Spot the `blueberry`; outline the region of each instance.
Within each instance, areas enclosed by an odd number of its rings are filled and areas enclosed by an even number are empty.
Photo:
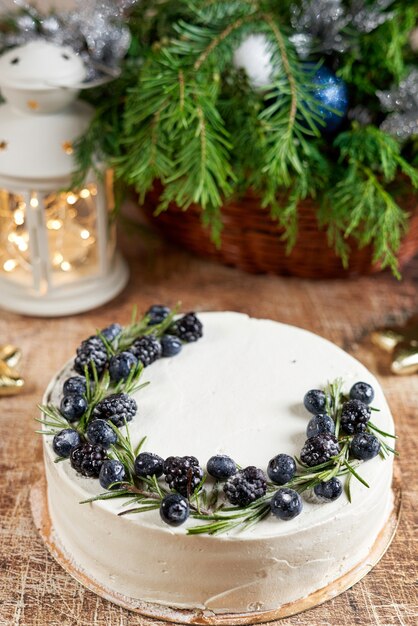
[[[271,501],[271,512],[277,517],[282,520],[291,520],[302,512],[302,501],[300,495],[294,490],[287,488],[280,488],[274,495]]]
[[[322,390],[314,389],[309,391],[305,394],[303,402],[305,407],[310,413],[317,414],[321,414],[325,412],[326,402],[326,398],[325,394]]]
[[[181,351],[182,347],[182,342],[177,336],[167,334],[162,337],[160,341],[162,349],[162,357],[169,357],[177,355]]]
[[[290,481],[293,477],[296,471],[296,464],[294,459],[290,456],[286,454],[279,454],[270,460],[267,470],[267,473],[271,481],[276,484],[282,485]]]
[[[153,453],[146,452],[142,452],[136,457],[134,466],[135,468],[135,474],[140,478],[148,477],[153,476],[159,477],[163,474],[164,460],[159,456]]]
[[[212,457],[208,460],[207,467],[207,471],[210,475],[216,479],[221,480],[225,480],[236,474],[237,470],[236,464],[229,456],[225,455],[217,455]]]
[[[84,376],[74,376],[69,378],[64,382],[63,387],[63,395],[67,395],[72,394],[82,395],[86,393],[86,380]]]
[[[110,487],[114,483],[118,483],[123,482],[127,480],[127,474],[124,465],[118,460],[108,460],[103,461],[100,471],[99,478],[100,485],[105,489],[110,489],[118,488],[117,484],[116,486]]]
[[[380,451],[381,445],[377,437],[372,434],[368,433],[357,433],[353,438],[350,447],[351,454],[357,459],[366,461],[371,459],[377,456]]]
[[[136,367],[138,361],[132,352],[124,351],[111,357],[109,364],[109,371],[110,377],[113,383],[117,383],[120,381],[126,381],[129,376],[131,369]]]
[[[88,440],[91,444],[101,444],[104,448],[108,448],[112,445],[116,443],[118,439],[116,432],[112,428],[108,422],[102,419],[93,419],[88,425],[86,432],[86,436]]]
[[[55,434],[52,443],[52,447],[54,451],[59,457],[68,458],[72,450],[76,447],[81,444],[81,438],[78,432],[72,429],[68,428],[61,431]]]
[[[189,505],[186,499],[179,494],[169,494],[163,498],[160,508],[160,515],[163,521],[168,524],[174,526],[179,526],[185,522],[189,516]]]
[[[318,414],[311,418],[308,424],[306,432],[308,438],[313,437],[322,433],[327,432],[331,434],[335,434],[335,424],[333,419],[329,415],[325,414]]]
[[[118,323],[114,323],[101,330],[100,333],[107,341],[111,342],[122,332],[122,328]]]
[[[363,382],[357,382],[351,387],[349,394],[350,398],[353,399],[359,400],[365,404],[368,405],[373,401],[374,397],[374,390],[372,386],[367,383]]]
[[[147,310],[146,314],[149,318],[149,325],[155,325],[160,323],[164,321],[171,311],[168,307],[161,305],[153,305]]]
[[[83,395],[75,394],[70,394],[63,397],[60,404],[60,413],[70,422],[78,421],[87,409],[87,401]]]
[[[337,499],[341,496],[343,488],[341,482],[338,478],[334,477],[329,480],[325,482],[320,483],[314,487],[314,492],[317,497],[324,502],[329,502],[333,501]]]

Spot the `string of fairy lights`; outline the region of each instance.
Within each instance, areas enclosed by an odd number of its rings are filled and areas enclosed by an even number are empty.
[[[73,191],[64,193],[51,194],[41,199],[36,192],[32,192],[29,202],[32,209],[43,208],[49,251],[49,256],[52,269],[56,271],[69,272],[78,266],[85,263],[89,256],[93,259],[94,255],[96,209],[95,200],[97,193],[97,188],[95,184],[89,184],[77,192]],[[30,235],[27,220],[27,209],[25,201],[21,195],[13,194],[5,190],[0,190],[0,246],[1,256],[0,269],[8,273],[23,270],[30,270]]]

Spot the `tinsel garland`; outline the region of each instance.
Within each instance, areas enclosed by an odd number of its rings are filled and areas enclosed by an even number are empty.
[[[118,67],[128,51],[131,40],[130,30],[126,20],[127,12],[138,0],[76,0],[76,10],[44,14],[25,0],[17,0],[13,2],[1,0],[0,7],[9,12],[13,3],[20,12],[13,17],[14,28],[10,31],[0,33],[0,49],[21,45],[36,38],[42,38],[59,45],[68,45],[81,55],[87,67],[87,82],[93,82],[103,76],[115,77],[118,73]]]
[[[291,9],[291,25],[297,33],[290,38],[302,58],[306,58],[312,54],[329,54],[333,52],[344,53],[352,46],[352,33],[356,31],[362,33],[369,33],[385,22],[393,17],[393,12],[385,12],[386,8],[393,4],[394,0],[377,0],[370,5],[366,0],[352,0],[348,9],[341,0],[304,0],[298,5],[293,5]]]
[[[400,82],[399,87],[394,87],[388,91],[378,91],[377,95],[381,103],[383,110],[390,113],[381,125],[381,129],[388,133],[397,137],[403,141],[413,135],[418,135],[418,69],[412,69],[404,80]]]

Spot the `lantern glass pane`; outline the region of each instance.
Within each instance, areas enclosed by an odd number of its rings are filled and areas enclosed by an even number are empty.
[[[114,171],[111,169],[107,169],[105,176],[105,187],[107,211],[108,216],[107,227],[107,254],[109,263],[111,263],[115,255],[117,239],[116,226],[116,216],[117,218],[116,204],[114,190]]]
[[[32,270],[30,260],[30,252],[29,231],[27,225],[27,209],[26,204],[22,195],[13,193],[5,189],[0,189],[0,275],[10,281],[29,286],[32,286]]]
[[[97,238],[97,209],[96,200],[98,191],[97,186],[91,182],[78,191],[54,193],[44,197],[45,221],[49,252],[49,263],[52,286],[57,287],[70,282],[79,281],[98,273],[99,264]]]

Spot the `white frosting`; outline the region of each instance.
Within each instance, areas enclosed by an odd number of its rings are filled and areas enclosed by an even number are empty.
[[[45,436],[45,458],[50,512],[56,536],[69,556],[93,578],[110,589],[133,598],[181,608],[198,608],[221,612],[266,611],[303,597],[337,579],[365,557],[383,526],[392,506],[392,459],[383,461],[378,457],[360,466],[358,471],[370,485],[370,490],[352,479],[352,503],[343,495],[334,503],[316,504],[305,502],[302,513],[292,521],[282,522],[271,516],[250,529],[219,536],[190,536],[185,533],[192,520],[177,529],[162,523],[157,511],[122,517],[116,516],[123,508],[123,500],[111,500],[79,505],[80,501],[102,491],[98,482],[77,475],[68,462],[55,464],[50,438]],[[331,343],[307,331],[267,320],[251,319],[241,313],[200,313],[205,335],[198,343],[185,346],[179,356],[160,360],[145,370],[144,379],[152,383],[137,393],[138,414],[129,427],[134,444],[147,434],[145,449],[163,456],[193,454],[204,464],[215,453],[229,453],[241,466],[256,465],[265,470],[269,459],[279,453],[300,454],[309,415],[301,404],[305,392],[340,376],[346,381],[347,389],[359,379],[371,383],[376,393],[374,405],[381,410],[372,417],[382,430],[394,432],[392,417],[378,382],[363,365]],[[63,381],[70,373],[68,366],[51,383],[46,396],[58,403]]]

